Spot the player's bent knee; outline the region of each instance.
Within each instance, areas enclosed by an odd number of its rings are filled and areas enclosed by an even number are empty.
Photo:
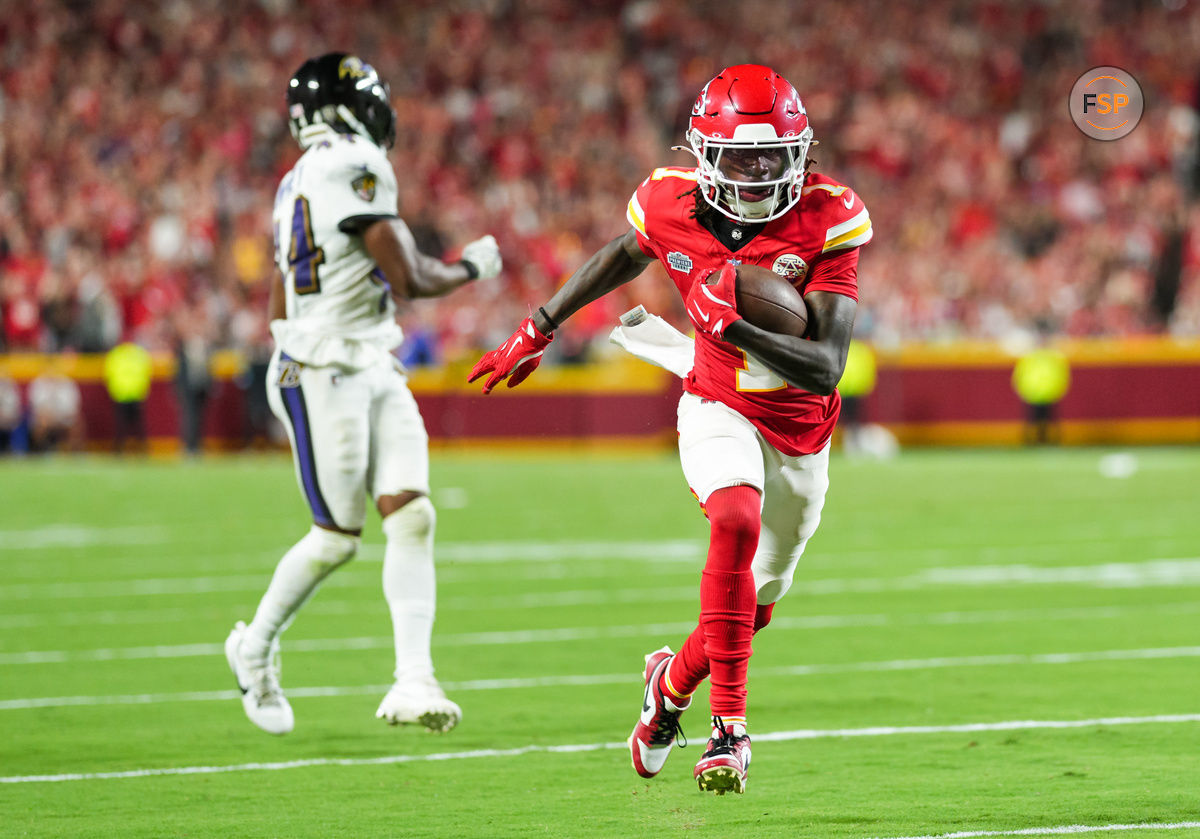
[[[719,533],[739,543],[748,542],[757,543],[761,527],[761,496],[756,488],[746,485],[735,485],[714,492],[709,498],[705,510],[714,534]]]
[[[756,573],[756,599],[758,604],[763,605],[777,602],[785,595],[790,588],[792,583],[791,577],[783,578],[776,577],[763,580]]]
[[[428,496],[421,495],[385,517],[382,521],[382,528],[387,538],[397,538],[414,540],[427,538],[434,530],[436,523],[436,511]]]
[[[317,556],[317,561],[328,565],[331,570],[351,560],[356,554],[361,540],[359,536],[326,529],[314,526],[304,538],[310,543],[313,555]]]

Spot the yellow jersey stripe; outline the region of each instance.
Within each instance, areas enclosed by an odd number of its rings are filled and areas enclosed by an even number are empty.
[[[834,240],[853,230],[859,229],[864,223],[869,224],[869,215],[865,208],[851,218],[829,228],[825,236],[826,246]]]
[[[869,220],[861,226],[827,242],[823,248],[822,253],[840,249],[846,249],[859,246],[871,240],[873,234],[871,224]]]
[[[630,224],[644,236],[647,236],[644,221],[644,212],[640,206],[635,193],[629,201],[627,208],[627,218]]]

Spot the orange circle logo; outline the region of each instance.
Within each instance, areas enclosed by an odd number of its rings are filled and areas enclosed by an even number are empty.
[[[1131,74],[1117,67],[1101,65],[1082,74],[1072,87],[1068,104],[1071,117],[1077,127],[1086,135],[1096,140],[1111,141],[1124,137],[1134,130],[1141,118],[1144,108],[1144,98],[1141,87]]]

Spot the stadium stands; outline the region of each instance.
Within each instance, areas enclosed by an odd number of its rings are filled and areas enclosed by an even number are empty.
[[[495,232],[507,260],[503,280],[413,307],[406,319],[429,326],[421,335],[425,358],[457,358],[496,342],[599,244],[624,230],[623,208],[632,189],[656,165],[688,161],[667,147],[679,141],[692,96],[720,65],[751,59],[775,65],[802,91],[820,142],[816,164],[855,186],[870,207],[877,234],[861,265],[861,331],[878,345],[971,338],[1009,340],[1046,323],[1064,335],[1200,334],[1200,210],[1196,206],[1200,12],[1183,2],[1053,4],[935,0],[919,4],[815,2],[641,0],[592,4],[547,0],[447,5],[439,2],[98,2],[81,5],[58,1],[9,7],[0,27],[0,351],[101,352],[126,339],[168,352],[183,321],[214,323],[213,345],[255,354],[267,339],[263,310],[271,263],[270,209],[277,178],[298,155],[282,115],[284,81],[306,56],[324,49],[354,48],[389,78],[401,125],[393,160],[401,174],[402,212],[424,242],[454,250],[479,233]],[[1074,128],[1063,105],[1072,84],[1084,69],[1115,63],[1137,76],[1149,102],[1141,126],[1113,144],[1089,140]],[[584,358],[622,310],[637,301],[680,322],[679,301],[656,267],[625,290],[581,312],[554,347],[558,360]]]

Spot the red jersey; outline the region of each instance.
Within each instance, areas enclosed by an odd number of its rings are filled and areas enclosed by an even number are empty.
[[[802,295],[815,291],[839,293],[857,300],[857,250],[873,237],[869,215],[861,199],[848,187],[820,174],[809,174],[798,203],[780,218],[758,225],[742,226],[752,238],[736,250],[731,250],[693,217],[696,169],[665,167],[657,169],[636,189],[626,212],[643,252],[660,260],[685,300],[696,278],[729,263],[760,265],[788,278]],[[838,393],[822,396],[791,386],[762,363],[730,343],[697,332],[693,368],[685,381],[684,389],[703,398],[721,402],[746,417],[776,449],[790,456],[818,453],[830,439],[841,405]]]

